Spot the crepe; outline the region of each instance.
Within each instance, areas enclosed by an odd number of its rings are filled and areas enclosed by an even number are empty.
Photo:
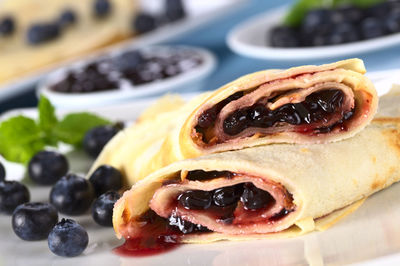
[[[11,15],[15,18],[16,24],[16,32],[11,36],[0,37],[0,85],[9,82],[26,75],[38,71],[51,64],[68,59],[72,59],[108,45],[133,36],[131,25],[131,21],[138,9],[138,5],[137,1],[114,0],[110,1],[112,6],[111,13],[107,17],[99,19],[94,18],[92,7],[93,1],[37,0],[6,0],[0,2],[0,17],[4,15]],[[64,30],[57,39],[38,45],[33,46],[28,44],[26,40],[26,34],[28,27],[34,23],[39,23],[55,21],[67,7],[77,12],[77,22]]]
[[[263,238],[294,237],[316,229],[324,229],[355,209],[368,196],[398,181],[400,177],[400,118],[378,118],[355,137],[338,142],[319,144],[291,144],[269,145],[203,156],[199,158],[176,162],[152,174],[140,181],[124,194],[114,207],[113,224],[118,237],[134,238],[141,232],[143,225],[143,216],[151,209],[160,216],[164,218],[166,223],[180,219],[206,228],[212,232],[194,232],[182,235],[180,241],[185,242],[207,242],[221,240],[233,240]],[[229,187],[244,183],[246,189],[254,185],[273,198],[260,208],[245,208],[244,191],[231,211],[227,212],[227,208],[216,207],[215,199],[216,189]],[[211,191],[213,202],[211,207],[200,209],[193,209],[193,200],[188,209],[185,200],[187,195],[195,198],[188,190]]]
[[[154,171],[171,163],[184,159],[197,157],[202,155],[274,143],[323,143],[340,140],[353,136],[369,123],[376,111],[378,99],[373,85],[366,77],[362,75],[365,71],[362,61],[358,59],[351,59],[331,64],[319,66],[303,66],[282,71],[276,70],[267,70],[247,75],[236,80],[183,106],[179,104],[167,104],[167,100],[173,103],[176,99],[165,99],[151,107],[150,113],[162,114],[165,105],[171,119],[162,118],[158,119],[159,115],[152,116],[147,115],[139,121],[147,121],[151,128],[136,126],[122,137],[118,136],[110,142],[95,163],[90,172],[94,171],[97,167],[103,164],[108,164],[118,168],[124,172],[127,184],[132,185]],[[304,104],[298,103],[306,99],[310,100],[307,95],[319,103],[312,111],[308,118],[316,120],[309,123],[303,121],[300,125],[283,122],[277,122],[272,127],[266,128],[258,127],[248,128],[236,136],[230,137],[221,142],[213,138],[206,146],[202,141],[196,125],[204,112],[224,101],[225,106],[218,112],[226,114],[237,108],[253,104],[256,98],[261,97],[267,106],[274,110],[276,116],[280,114],[276,110],[289,107],[297,113],[304,113],[304,107],[309,107],[309,102]],[[244,91],[245,95],[229,103],[226,99]],[[213,135],[214,130],[219,131],[216,126],[212,129],[200,130],[205,134]],[[321,92],[328,94],[321,98],[313,97]],[[334,108],[329,112],[322,111],[321,106],[329,110],[331,104]],[[273,96],[274,100],[265,102],[267,95]],[[147,145],[142,139],[152,139]],[[222,121],[221,117],[216,115],[216,121]],[[315,114],[321,115],[321,121]]]

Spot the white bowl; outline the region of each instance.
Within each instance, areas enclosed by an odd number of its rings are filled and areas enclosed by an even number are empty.
[[[163,49],[178,48],[190,49],[199,54],[202,59],[202,63],[193,68],[175,76],[141,85],[134,85],[124,83],[117,89],[98,92],[82,93],[64,93],[51,90],[50,86],[64,77],[68,71],[79,67],[86,64],[91,61],[76,62],[72,65],[53,72],[38,86],[37,95],[44,94],[56,106],[60,108],[80,108],[82,107],[107,105],[130,101],[137,98],[158,95],[169,92],[183,92],[194,91],[202,89],[203,82],[208,75],[215,69],[216,63],[216,59],[214,55],[207,50],[201,48],[185,46],[152,46],[144,49],[158,51]],[[119,54],[125,51],[119,51],[114,54]]]
[[[365,52],[373,51],[400,44],[400,33],[393,34],[371,39],[345,44],[327,46],[299,48],[278,48],[270,46],[267,41],[269,32],[271,28],[282,23],[284,16],[288,10],[289,6],[284,6],[279,8],[270,10],[254,17],[240,24],[231,30],[227,36],[227,44],[233,51],[241,55],[261,59],[293,61],[296,60],[312,60],[348,56]]]

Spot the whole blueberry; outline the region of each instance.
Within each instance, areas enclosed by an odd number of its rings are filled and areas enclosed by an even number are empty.
[[[111,166],[107,165],[102,165],[96,169],[90,177],[89,180],[92,184],[94,188],[96,196],[97,195],[98,196],[110,190],[117,190],[121,189],[122,185],[122,176],[120,172],[115,168]]]
[[[129,51],[120,55],[114,59],[114,64],[117,69],[123,72],[135,69],[138,65],[144,61],[144,59],[142,55],[139,51]]]
[[[100,196],[93,204],[92,207],[92,216],[95,222],[99,224],[99,225],[111,227],[112,226],[112,222],[113,208],[115,203],[120,197],[119,193],[114,191],[108,191]]]
[[[323,25],[329,25],[333,23],[333,11],[328,9],[313,9],[308,12],[304,18],[303,22],[302,23],[302,30],[305,32],[309,33],[313,32]]]
[[[30,199],[30,194],[26,186],[16,181],[5,181],[0,183],[0,213],[12,214],[16,207],[21,204],[28,202]]]
[[[65,156],[57,152],[51,151],[41,151],[33,156],[28,165],[28,172],[31,179],[36,183],[44,185],[50,185],[55,183],[62,177],[67,174],[69,169],[69,165],[67,160]]]
[[[59,212],[70,215],[77,215],[82,214],[88,210],[94,198],[94,190],[90,182],[84,178],[73,174],[68,174],[60,179],[52,188],[50,194],[50,201],[55,207]]]
[[[10,16],[7,16],[0,19],[0,37],[1,35],[6,36],[10,35],[14,32],[15,28],[15,23],[14,18]]]
[[[185,11],[183,4],[181,0],[166,0],[165,3],[165,15],[168,21],[172,21],[171,22],[179,20],[185,17],[186,14]]]
[[[146,33],[151,31],[157,28],[157,18],[150,14],[144,13],[138,13],[140,14],[136,14],[133,20],[133,28],[136,32],[141,33]]]
[[[34,45],[38,45],[55,39],[60,36],[60,29],[58,24],[56,23],[41,23],[39,24],[34,24],[28,28],[27,35],[27,40],[29,44]]]
[[[300,46],[299,38],[298,38],[295,30],[289,27],[283,26],[275,26],[270,32],[270,37],[269,35],[270,40],[270,44],[275,47],[295,47]]]
[[[109,0],[95,0],[93,5],[94,13],[96,17],[101,18],[105,17],[109,15],[111,11],[111,4]]]
[[[379,37],[386,34],[386,28],[383,22],[379,19],[371,17],[364,19],[361,23],[361,30],[362,34],[365,39],[369,39]]]
[[[89,240],[88,235],[85,229],[80,225],[73,220],[64,218],[58,223],[57,223],[51,231],[48,236],[48,245],[50,250],[55,254],[59,256],[68,257],[72,257],[80,255],[86,248]]]
[[[245,183],[243,193],[241,197],[241,200],[244,205],[245,209],[250,210],[255,210],[267,207],[267,206],[271,206],[275,201],[275,199],[268,192],[261,189],[260,189],[251,183]]]
[[[388,32],[393,33],[400,32],[400,11],[399,13],[395,13],[389,14],[385,20],[386,30],[387,28]]]
[[[71,9],[65,9],[61,14],[58,22],[61,27],[63,27],[71,25],[77,22],[77,16],[75,12]]]
[[[99,155],[101,151],[107,143],[113,136],[117,134],[118,130],[118,129],[110,125],[105,125],[107,126],[102,126],[96,127],[88,131],[85,135],[83,141],[83,147],[86,152],[91,156],[95,158]]]
[[[5,179],[6,174],[5,169],[2,163],[0,161],[0,182],[4,181]]]
[[[58,222],[58,214],[56,209],[50,204],[46,203],[34,202],[30,202],[18,206],[13,213],[12,220],[12,226],[14,231],[17,236],[24,240],[32,241],[37,240],[46,239],[49,233],[52,229],[54,225]]]
[[[339,23],[334,25],[331,33],[328,38],[328,44],[333,45],[347,43],[358,41],[360,38],[360,36],[356,28],[353,24],[345,22],[346,23]]]

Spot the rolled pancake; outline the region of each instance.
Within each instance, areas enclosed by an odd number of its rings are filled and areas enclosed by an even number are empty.
[[[124,173],[130,172],[125,177],[129,186],[134,184],[156,170],[177,161],[200,156],[206,154],[274,143],[323,143],[342,139],[353,136],[369,123],[376,111],[377,105],[377,95],[372,83],[362,75],[365,71],[362,61],[358,59],[351,59],[331,64],[319,66],[304,66],[282,71],[276,70],[267,70],[251,74],[238,79],[207,95],[176,108],[169,118],[149,119],[150,128],[138,127],[124,133],[124,137],[118,136],[108,144],[97,160],[91,171],[102,164],[108,164],[121,169]],[[321,92],[330,94],[333,90],[341,94],[341,104],[334,104],[337,108],[333,108],[333,113],[329,114],[317,108],[314,113],[325,114],[322,122],[326,131],[317,133],[309,128],[316,123],[296,125],[280,122],[273,127],[280,132],[261,133],[266,128],[254,128],[250,130],[261,130],[250,136],[241,134],[224,142],[206,145],[199,144],[195,125],[199,115],[204,111],[221,102],[226,102],[226,106],[221,109],[221,113],[227,113],[226,110],[232,110],[232,105],[244,107],[242,100],[253,95],[267,99],[266,95],[274,96],[274,103],[267,101],[267,105],[276,110],[283,106],[293,106],[293,101],[298,110],[304,104],[298,103],[310,95]],[[160,113],[164,105],[171,109],[173,98],[167,99],[150,107],[150,113]],[[249,93],[238,99],[227,103],[225,99],[239,92]],[[320,107],[329,105],[330,99],[318,99],[314,98]],[[352,116],[345,121],[339,114],[347,114],[347,109],[351,110]],[[337,101],[337,94],[333,93],[334,97]],[[151,141],[142,141],[142,137]]]
[[[323,144],[291,144],[269,145],[234,151],[208,155],[197,158],[176,162],[150,175],[133,186],[114,206],[113,225],[118,237],[133,238],[139,234],[144,226],[142,217],[151,209],[167,222],[171,220],[171,216],[208,228],[211,232],[196,232],[182,235],[181,242],[207,242],[226,239],[231,240],[276,237],[293,237],[320,228],[325,228],[356,208],[368,196],[398,181],[400,177],[400,118],[378,118],[356,137],[337,142]],[[243,193],[230,213],[233,218],[226,222],[226,209],[217,209],[215,201],[215,194],[218,189],[240,185],[253,186],[272,197],[267,204],[257,209],[246,208]],[[198,209],[185,205],[184,199],[192,191],[211,193],[214,201],[208,208]]]

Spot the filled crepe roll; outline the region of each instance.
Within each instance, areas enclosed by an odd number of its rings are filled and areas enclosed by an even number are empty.
[[[207,242],[226,239],[230,240],[272,237],[292,237],[317,229],[326,228],[351,211],[367,197],[399,180],[400,176],[400,118],[379,118],[355,137],[343,141],[324,144],[293,144],[269,145],[209,155],[177,162],[159,170],[136,184],[114,205],[113,223],[117,236],[132,239],[142,235],[150,227],[152,232],[166,232],[182,242]]]
[[[378,99],[373,84],[363,75],[366,71],[361,59],[350,59],[330,64],[318,66],[305,66],[297,67],[286,70],[266,70],[244,76],[220,88],[198,106],[185,122],[180,132],[180,145],[185,158],[191,158],[203,154],[231,150],[272,143],[324,143],[343,139],[354,135],[368,124],[376,112]]]

